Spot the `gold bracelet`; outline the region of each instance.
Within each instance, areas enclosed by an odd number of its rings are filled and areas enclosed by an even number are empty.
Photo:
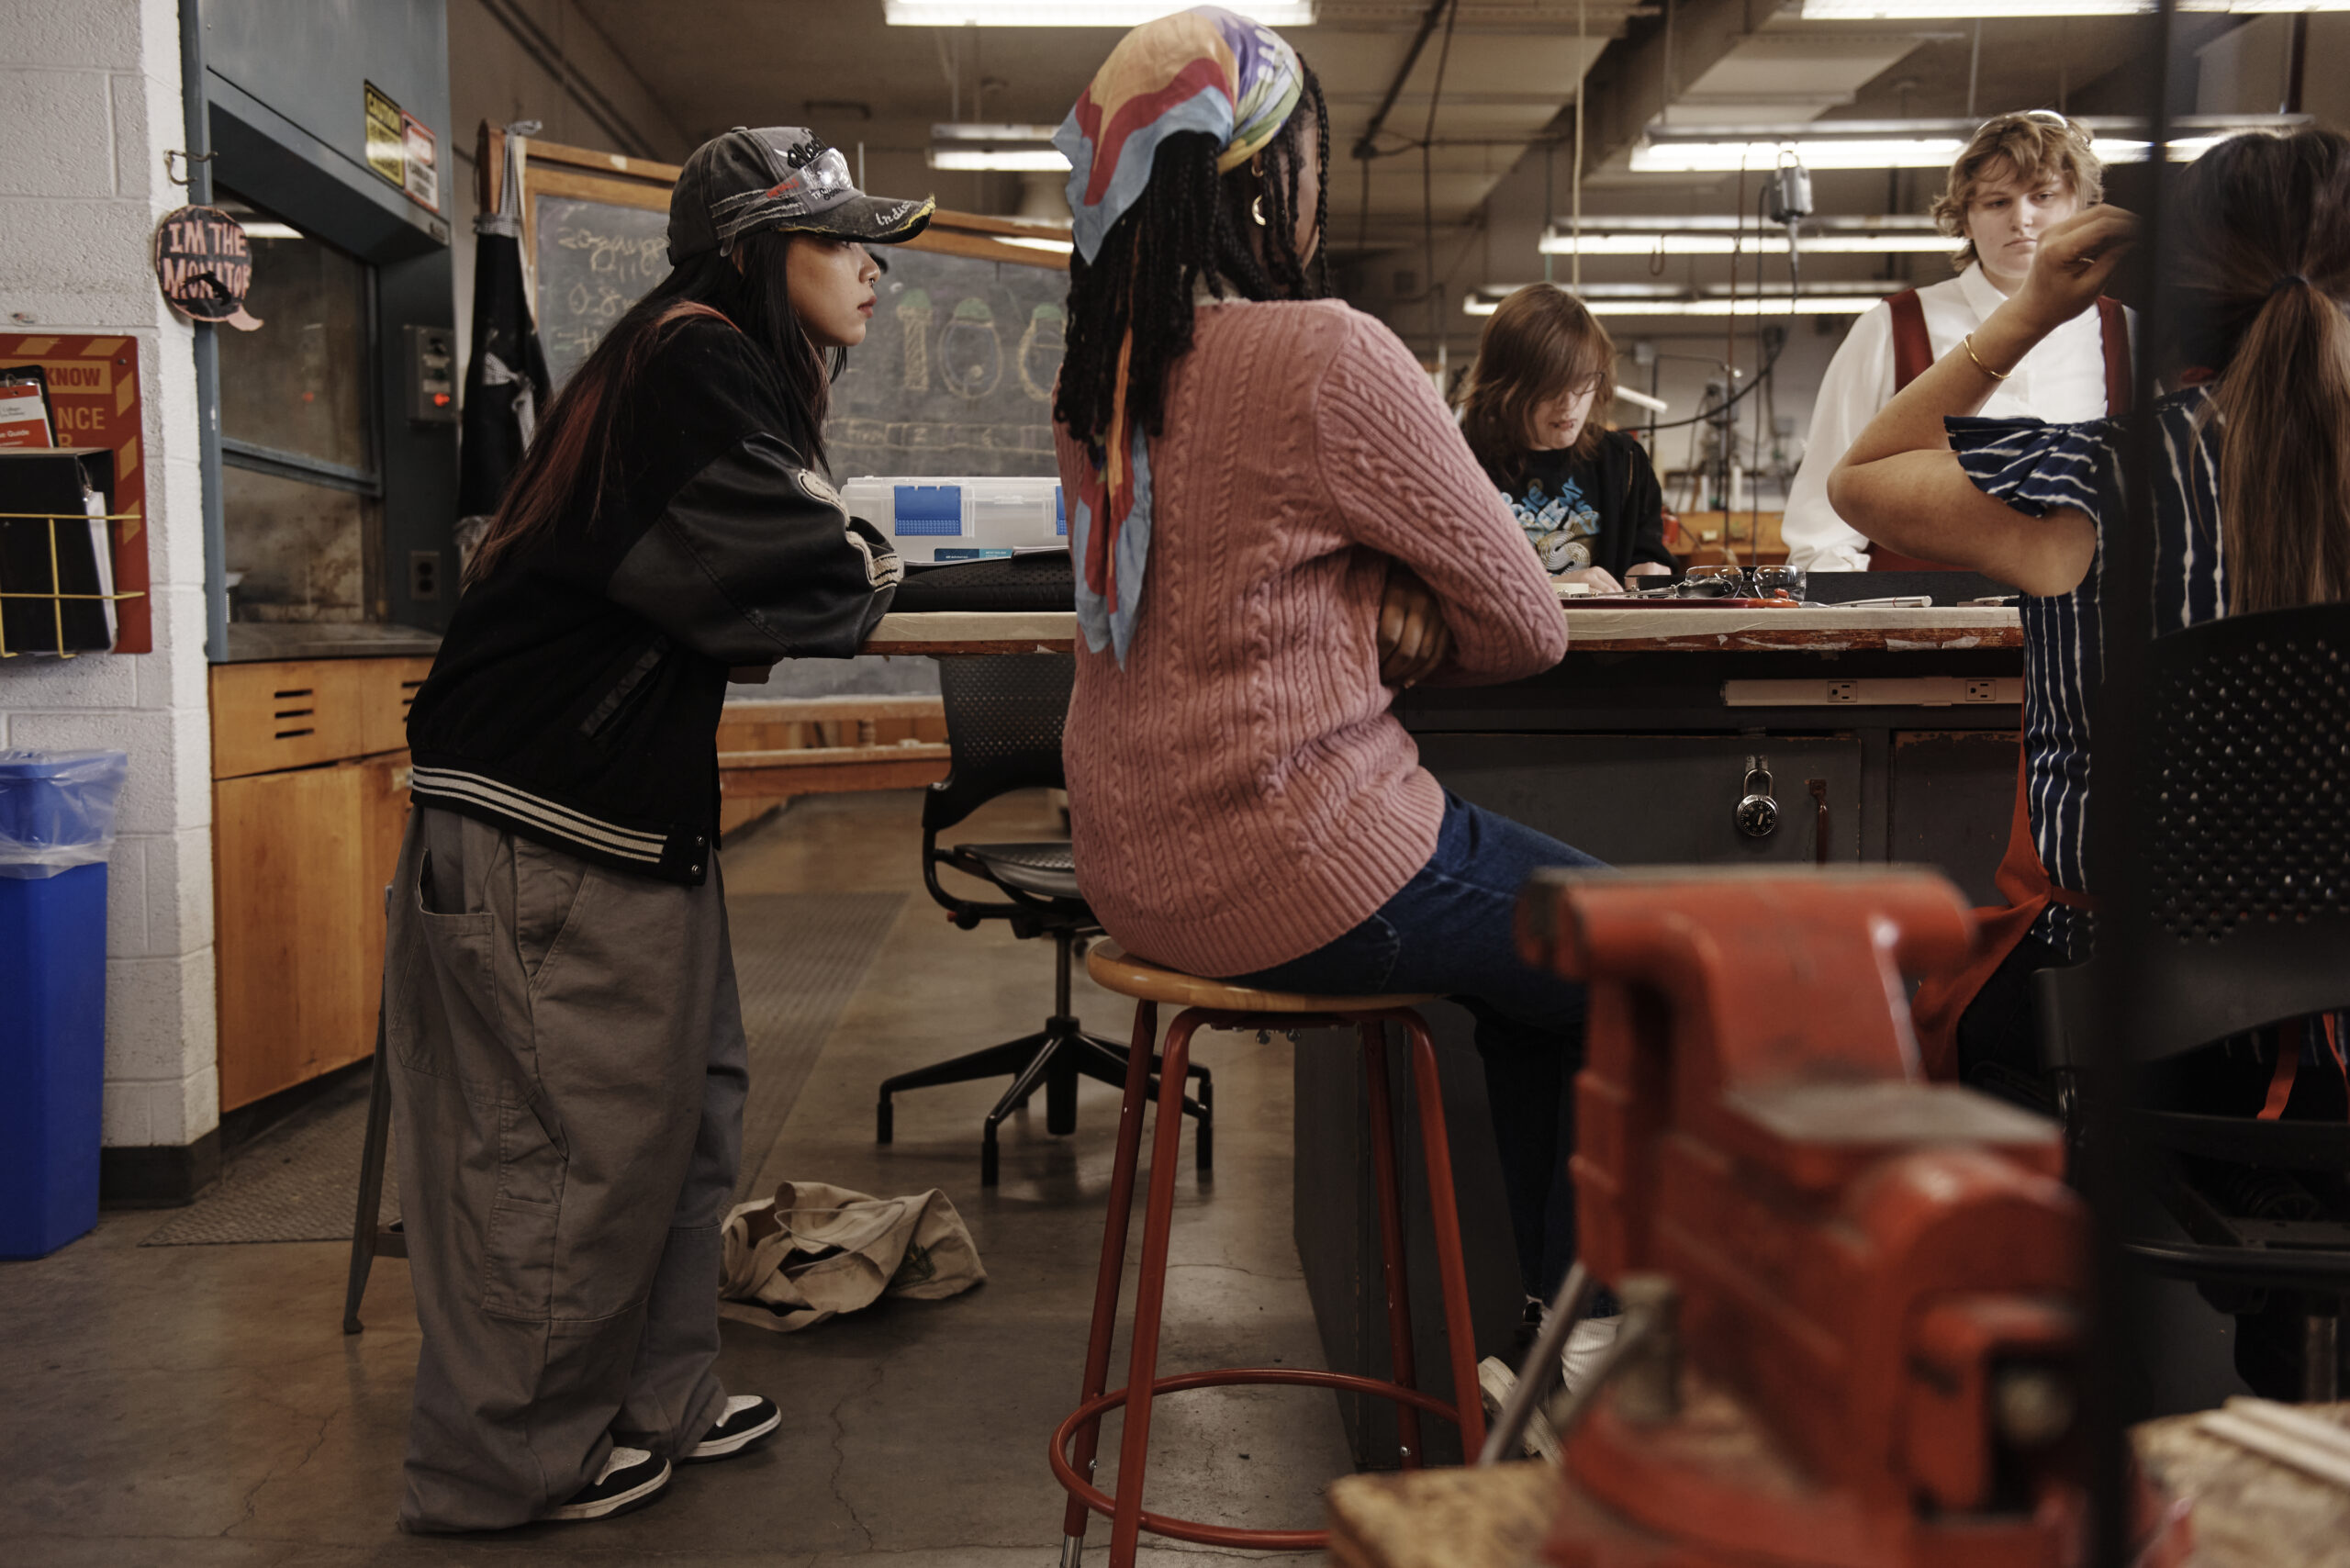
[[[1970,359],[1978,368],[1997,380],[2003,381],[2009,378],[2013,371],[2003,373],[1993,369],[1983,362],[1973,348],[1971,332],[1963,337],[1962,341]]]

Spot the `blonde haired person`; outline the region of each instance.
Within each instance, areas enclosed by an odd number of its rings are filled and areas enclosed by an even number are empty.
[[[1955,349],[2023,285],[2041,241],[2052,227],[2102,201],[2102,170],[2085,128],[2053,112],[2036,110],[1997,117],[1982,124],[1955,162],[1931,211],[1942,231],[1956,240],[1957,278],[1896,295],[1860,317],[1831,361],[1817,396],[1806,454],[1791,487],[1782,525],[1790,565],[1810,570],[1928,569],[1935,564],[1877,547],[1830,504],[1828,476],[1875,414],[1927,367]],[[1986,417],[2031,417],[2068,424],[2127,411],[2130,323],[2119,304],[2100,298],[2051,332],[1998,384],[1983,411]]]
[[[1612,393],[1616,347],[1603,326],[1572,294],[1551,284],[1521,288],[1503,301],[1485,327],[1461,407],[1463,434],[1483,467],[1499,488],[1544,568],[1561,580],[1586,582],[1601,592],[1614,592],[1632,575],[1670,575],[1676,562],[1663,543],[1662,491],[1649,455],[1634,438],[1595,421]]]

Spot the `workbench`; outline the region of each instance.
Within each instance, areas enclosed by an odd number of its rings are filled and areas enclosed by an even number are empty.
[[[1549,1464],[1518,1462],[1481,1469],[1452,1469],[1340,1478],[1326,1495],[1334,1562],[1347,1568],[1527,1568],[1548,1529],[1557,1482]],[[2146,1422],[2133,1430],[2133,1445],[2147,1475],[2171,1495],[2191,1503],[2196,1547],[2188,1568],[2350,1568],[2350,1493],[2199,1432],[2192,1415]],[[2305,1408],[2350,1428],[2350,1403]]]
[[[1430,771],[1449,790],[1614,864],[1924,863],[1943,868],[1975,904],[1998,902],[1992,879],[2007,840],[2015,791],[2022,657],[2020,621],[2013,608],[1733,608],[1566,603],[1567,655],[1543,675],[1496,686],[1414,688],[1395,706]],[[1390,1375],[1360,1056],[1312,1045],[1295,1051],[1294,1232],[1330,1368],[1374,1378]],[[1509,1354],[1522,1301],[1471,1017],[1457,1004],[1438,1002],[1424,1011],[1438,1041],[1480,1354]],[[1069,652],[1077,635],[1073,613],[1060,612],[891,614],[879,622],[867,652],[938,655]],[[1406,1052],[1389,1052],[1409,1233],[1412,1300],[1422,1384],[1449,1398],[1427,1207]],[[1393,1412],[1384,1403],[1339,1396],[1357,1463],[1394,1463]],[[1733,820],[1757,758],[1769,772],[1778,823],[1767,835],[1749,836]],[[1428,1432],[1431,1462],[1459,1457],[1449,1427]]]

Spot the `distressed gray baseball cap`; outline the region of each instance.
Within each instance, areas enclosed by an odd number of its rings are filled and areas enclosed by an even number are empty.
[[[856,189],[843,154],[805,128],[778,127],[754,129],[737,127],[702,145],[688,157],[673,189],[667,234],[671,265],[710,252],[729,254],[738,236],[762,228],[829,235],[869,243],[892,244],[912,239],[925,228],[936,206],[933,196],[917,201],[870,196]]]

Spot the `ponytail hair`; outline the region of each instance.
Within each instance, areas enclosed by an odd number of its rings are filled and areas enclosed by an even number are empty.
[[[2286,137],[2256,132],[2230,139],[2199,158],[2181,178],[2179,278],[2216,371],[2211,407],[2221,425],[2219,467],[2222,554],[2232,614],[2350,599],[2350,322],[2340,301],[2350,295],[2350,139],[2313,128]]]

